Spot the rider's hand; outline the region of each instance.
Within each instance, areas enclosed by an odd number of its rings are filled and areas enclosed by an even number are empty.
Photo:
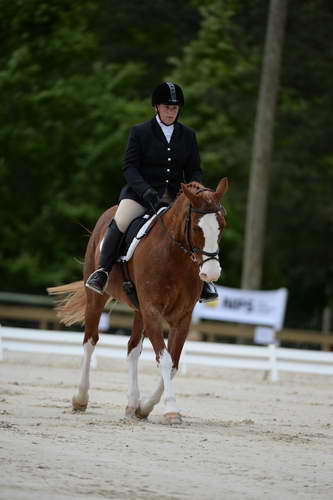
[[[145,191],[143,195],[143,199],[147,205],[151,207],[154,211],[157,211],[160,201],[159,196],[155,189],[154,189],[150,187]]]

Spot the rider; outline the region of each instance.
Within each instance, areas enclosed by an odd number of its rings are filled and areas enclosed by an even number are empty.
[[[86,282],[86,286],[99,294],[103,294],[111,268],[119,256],[119,252],[122,236],[133,219],[142,215],[148,210],[157,211],[160,202],[172,202],[180,189],[180,182],[202,181],[202,173],[198,148],[194,131],[178,121],[181,108],[184,104],[183,90],[176,83],[164,82],[153,91],[152,100],[155,116],[147,122],[133,126],[130,132],[124,159],[123,172],[127,183],[121,191],[119,198],[119,204],[114,217],[109,225],[103,242],[98,269],[91,274]],[[204,283],[200,301],[215,300],[218,296],[213,283]]]

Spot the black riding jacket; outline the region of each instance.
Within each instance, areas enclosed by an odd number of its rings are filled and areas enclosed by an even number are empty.
[[[174,128],[170,143],[168,143],[155,117],[152,120],[133,126],[130,132],[124,159],[123,171],[127,184],[121,191],[120,200],[126,198],[134,199],[143,205],[142,195],[149,187],[153,187],[161,197],[166,192],[174,200],[180,188],[180,182],[202,181],[203,174],[200,165],[200,158],[195,133],[192,129],[178,122],[174,123]]]

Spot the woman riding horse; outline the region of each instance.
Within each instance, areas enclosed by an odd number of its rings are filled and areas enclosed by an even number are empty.
[[[164,82],[153,91],[152,98],[152,105],[156,113],[152,120],[132,127],[129,138],[124,160],[123,171],[127,182],[120,194],[118,207],[114,217],[110,223],[104,238],[99,261],[99,268],[90,275],[85,284],[88,288],[102,295],[106,287],[109,274],[113,265],[119,256],[120,245],[123,234],[133,219],[142,215],[148,210],[156,212],[161,202],[171,203],[179,192],[181,182],[202,181],[203,174],[200,165],[200,159],[195,132],[178,121],[181,108],[184,104],[184,95],[180,86],[170,82]],[[217,293],[213,283],[204,282],[200,301],[208,301],[217,299]]]

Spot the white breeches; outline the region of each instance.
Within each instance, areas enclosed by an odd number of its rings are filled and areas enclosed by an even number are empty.
[[[120,231],[125,232],[129,225],[135,218],[140,216],[144,214],[146,210],[144,207],[135,201],[130,199],[122,199],[119,204],[116,212],[114,218]]]

